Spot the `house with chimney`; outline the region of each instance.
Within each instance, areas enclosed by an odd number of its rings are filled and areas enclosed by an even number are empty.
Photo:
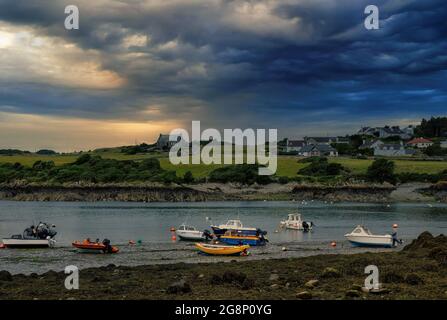
[[[413,149],[409,149],[405,148],[404,144],[402,142],[400,143],[384,143],[377,146],[373,149],[374,151],[374,156],[394,157],[407,156],[411,156],[416,155],[417,151]]]
[[[433,145],[434,143],[429,139],[428,139],[420,137],[419,138],[415,138],[407,142],[407,145],[411,147],[419,148],[420,149],[424,149]]]
[[[304,147],[306,144],[307,143],[303,140],[291,140],[287,139],[286,144],[285,150],[287,153],[296,152],[300,151],[302,147]]]
[[[318,156],[318,157],[323,156],[338,157],[338,153],[336,149],[331,146],[327,144],[310,144],[303,147],[298,151],[298,155],[301,156],[305,157]]]
[[[398,137],[403,140],[407,140],[411,139],[414,133],[414,129],[412,125],[402,129],[398,126],[385,126],[383,127],[362,127],[356,134],[362,135],[373,136],[379,138]]]

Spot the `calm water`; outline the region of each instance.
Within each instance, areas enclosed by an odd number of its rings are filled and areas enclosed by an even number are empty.
[[[58,232],[56,249],[15,250],[11,249],[0,250],[0,270],[7,270],[13,273],[42,273],[50,269],[61,271],[67,265],[73,264],[81,268],[111,264],[122,265],[230,260],[235,258],[220,258],[198,255],[192,243],[172,242],[169,228],[186,222],[200,229],[210,229],[207,217],[214,223],[221,223],[238,218],[247,226],[254,226],[268,231],[269,244],[264,247],[252,248],[250,257],[241,257],[236,259],[250,259],[291,257],[327,253],[351,253],[365,250],[352,248],[344,239],[343,235],[351,230],[358,224],[365,224],[375,233],[388,233],[393,223],[399,223],[399,236],[405,240],[411,240],[426,229],[434,234],[447,233],[447,204],[415,204],[401,203],[386,205],[378,204],[309,202],[304,204],[300,202],[218,202],[196,203],[131,203],[109,202],[100,203],[64,202],[18,202],[0,201],[0,237],[5,237],[22,232],[25,227],[40,221],[45,221],[56,224]],[[78,254],[71,247],[71,241],[87,237],[94,239],[107,237],[120,247],[120,253],[115,255],[102,255]],[[315,223],[314,231],[307,234],[297,231],[288,230],[277,232],[279,221],[286,218],[287,214],[295,212],[297,207],[305,219]],[[128,240],[142,240],[142,245],[128,246]],[[337,246],[334,250],[329,244],[333,240],[337,241]],[[286,247],[288,251],[282,251],[281,247]]]

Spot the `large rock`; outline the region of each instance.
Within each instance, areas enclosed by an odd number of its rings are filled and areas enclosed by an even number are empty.
[[[0,271],[0,281],[12,281],[12,275],[7,271]]]
[[[308,280],[310,281],[306,282],[304,286],[307,288],[316,288],[314,287],[318,286],[319,282],[319,280],[314,279],[312,280]]]
[[[185,280],[181,280],[171,284],[167,289],[167,293],[173,294],[184,293],[188,293],[192,291],[191,288],[191,287]]]

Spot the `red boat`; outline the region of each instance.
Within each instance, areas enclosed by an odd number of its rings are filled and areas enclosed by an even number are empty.
[[[102,243],[98,242],[91,242],[87,240],[82,241],[74,241],[71,245],[76,248],[80,251],[78,252],[91,253],[118,253],[119,249],[115,246],[111,246],[109,240],[105,239]]]

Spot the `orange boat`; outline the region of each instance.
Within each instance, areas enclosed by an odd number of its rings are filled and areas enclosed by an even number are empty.
[[[79,252],[88,253],[118,253],[119,249],[115,246],[111,246],[109,241],[103,241],[103,243],[97,242],[90,242],[83,240],[85,241],[74,241],[72,244],[73,247],[77,248]]]

